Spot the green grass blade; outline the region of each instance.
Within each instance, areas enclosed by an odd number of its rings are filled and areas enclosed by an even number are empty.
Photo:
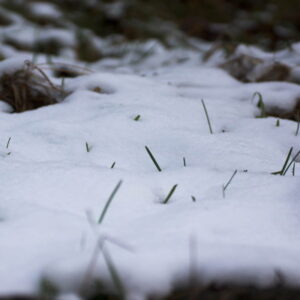
[[[210,120],[207,109],[205,103],[203,99],[201,99],[201,100],[203,107],[205,113],[209,128],[210,134],[213,134],[213,132]]]
[[[65,77],[63,77],[61,81],[61,90],[64,94],[65,90]]]
[[[87,142],[85,143],[86,149],[86,151],[89,153],[91,149],[91,148]]]
[[[155,158],[148,147],[146,145],[145,148],[148,154],[156,167],[159,172],[160,172],[162,171],[160,167]]]
[[[237,170],[235,170],[233,174],[227,183],[224,185],[223,189],[224,193],[225,191],[230,184],[234,177],[237,173]]]
[[[296,163],[294,162],[293,164],[292,175],[295,176],[295,169]]]
[[[258,96],[258,100],[259,99],[257,103],[257,107],[260,109],[261,113],[260,118],[265,118],[267,116],[265,108],[265,104],[264,103],[262,94],[259,92],[255,92],[252,97],[252,100],[254,100],[255,96]]]
[[[137,115],[134,119],[134,121],[138,121],[139,120],[141,116],[139,115]]]
[[[300,125],[300,120],[297,121],[297,126],[295,134],[295,136],[298,136]]]
[[[6,149],[8,149],[10,144],[11,138],[10,136],[9,138],[6,145]]]
[[[122,184],[122,180],[120,180],[112,192],[108,199],[104,208],[98,221],[98,224],[101,224],[102,223],[108,209],[111,203],[117,192]]]
[[[295,161],[299,155],[300,153],[300,151],[298,151],[296,155],[293,157],[291,161],[287,166],[284,171],[282,175],[285,175],[286,174],[288,170]]]
[[[275,175],[279,175],[277,174],[283,175],[284,172],[290,158],[292,151],[293,151],[293,147],[291,147],[287,155],[286,159],[282,168],[280,171],[274,172],[271,174]]]
[[[225,195],[224,184],[222,186],[222,195],[224,199],[225,197]]]
[[[176,183],[171,189],[166,197],[162,203],[165,204],[167,204],[170,199],[175,191],[178,185]]]

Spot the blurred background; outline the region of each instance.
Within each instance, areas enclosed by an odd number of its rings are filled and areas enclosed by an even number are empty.
[[[211,42],[217,42],[229,44],[236,44],[240,43],[255,44],[267,50],[277,50],[288,46],[295,41],[299,41],[300,33],[300,0],[294,0],[169,0],[50,0],[46,1],[16,0],[4,0],[0,2],[2,7],[19,14],[26,19],[41,26],[67,27],[66,21],[81,29],[88,29],[96,35],[101,37],[105,37],[115,34],[119,34],[129,40],[145,40],[151,38],[159,39],[165,46],[177,46],[171,41],[172,37],[177,30],[190,36],[195,37]],[[61,16],[56,18],[43,16],[34,13],[31,4],[43,2],[54,5],[60,10]],[[0,25],[9,25],[10,19],[1,11],[0,18]]]

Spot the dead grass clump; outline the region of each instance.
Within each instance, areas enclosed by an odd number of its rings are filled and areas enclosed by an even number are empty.
[[[251,75],[252,75],[254,71],[257,66],[263,63],[261,59],[242,54],[242,55],[233,58],[228,60],[220,66],[222,68],[228,72],[231,75],[237,79],[244,82],[250,82]]]
[[[55,85],[51,81],[48,77],[39,67],[28,61],[27,60],[19,70],[15,70],[12,72],[7,72],[0,75],[0,99],[12,106],[14,112],[22,112],[57,103],[63,100],[67,95],[63,88]]]
[[[228,59],[225,63],[219,65],[231,75],[237,79],[243,82],[255,82],[278,81],[282,81],[293,82],[290,76],[291,72],[291,68],[284,64],[279,62],[265,61],[259,58],[244,54],[241,54]]]
[[[285,111],[277,107],[266,107],[266,112],[267,116],[269,116],[277,118],[286,119],[298,122],[299,120],[300,122],[300,98],[299,100],[298,98],[297,103],[293,110],[289,111]]]

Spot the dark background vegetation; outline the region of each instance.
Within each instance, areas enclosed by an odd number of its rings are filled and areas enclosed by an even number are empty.
[[[164,42],[170,31],[159,24],[162,20],[174,23],[181,31],[193,36],[209,41],[216,41],[236,44],[239,43],[256,44],[268,50],[273,50],[285,47],[296,41],[299,41],[300,33],[300,0],[294,0],[120,0],[49,0],[45,2],[55,3],[63,12],[66,19],[80,28],[87,28],[93,31],[96,35],[105,36],[117,33],[121,34],[130,40],[154,38],[158,38]],[[29,19],[42,25],[50,25],[44,20],[40,20],[31,15],[29,10],[24,5],[24,1],[12,0],[4,0],[2,6],[20,12]],[[123,7],[121,14],[110,13],[107,7],[112,9],[115,4]],[[65,26],[61,20],[57,20],[55,26]],[[25,3],[35,2],[29,0]]]

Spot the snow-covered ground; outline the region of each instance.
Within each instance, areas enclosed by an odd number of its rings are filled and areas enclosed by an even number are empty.
[[[63,293],[80,293],[96,278],[113,287],[107,257],[108,253],[120,277],[128,299],[142,299],[150,293],[166,294],[175,284],[188,281],[191,270],[199,275],[201,282],[216,280],[270,284],[276,279],[276,272],[280,271],[290,283],[300,284],[300,268],[299,255],[300,245],[299,162],[295,163],[295,172],[290,168],[284,177],[270,174],[281,169],[290,148],[294,148],[293,155],[299,150],[299,136],[295,135],[297,123],[289,120],[280,120],[280,127],[276,126],[276,118],[256,118],[260,113],[252,97],[255,92],[261,92],[266,105],[274,105],[289,110],[295,106],[300,94],[300,85],[274,82],[242,84],[220,69],[203,63],[194,55],[189,61],[152,68],[146,63],[137,70],[132,67],[122,67],[115,71],[108,71],[100,64],[95,66],[96,72],[65,81],[66,89],[73,92],[61,103],[18,114],[7,114],[3,105],[0,121],[1,146],[0,151],[0,218],[0,294],[35,293],[42,277],[48,279]],[[122,184],[113,199],[100,225],[98,220],[111,193],[121,179]],[[158,171],[146,151],[145,145],[151,150],[162,170]],[[205,101],[213,132],[211,135],[201,99]],[[177,188],[167,204],[161,203],[175,184]],[[236,169],[236,174],[223,194],[223,188]],[[7,61],[0,64],[0,71],[7,67]],[[95,87],[101,87],[102,93],[92,92]],[[102,248],[94,255],[99,244]]]
[[[274,118],[256,118],[262,113],[257,106],[260,93],[267,108],[289,112],[293,110],[300,98],[300,85],[284,82],[241,83],[216,66],[225,61],[223,51],[216,51],[205,63],[201,57],[212,46],[190,39],[187,48],[168,49],[152,39],[145,43],[122,43],[119,36],[106,39],[92,37],[96,47],[106,58],[88,66],[88,72],[84,63],[76,60],[75,29],[70,24],[63,29],[40,29],[18,15],[9,14],[13,24],[0,28],[2,44],[0,50],[4,58],[11,58],[0,63],[0,75],[22,68],[25,60],[35,58],[30,49],[35,42],[53,39],[63,46],[59,57],[52,57],[54,65],[39,64],[40,68],[51,77],[51,69],[59,62],[80,66],[79,70],[86,74],[73,79],[65,79],[64,88],[71,94],[61,103],[22,113],[8,113],[11,109],[0,100],[0,295],[37,293],[42,280],[50,282],[63,294],[84,294],[92,290],[93,282],[98,281],[115,291],[119,287],[111,267],[116,270],[128,300],[143,300],[150,294],[166,294],[178,284],[188,283],[192,273],[202,284],[212,281],[232,281],[269,285],[278,279],[279,271],[290,284],[300,285],[300,212],[299,157],[283,176],[271,174],[282,169],[289,150],[293,147],[291,158],[297,154],[300,148],[296,122]],[[299,79],[299,63],[300,43],[289,49],[270,54],[253,47],[240,46],[237,52],[271,62],[276,60],[291,67],[293,78]],[[58,18],[60,14],[56,7],[41,3],[32,4],[32,13],[40,16]],[[110,196],[119,182],[119,186],[100,224],[99,220]],[[146,151],[147,145],[161,168],[160,173]],[[6,43],[7,39],[23,46],[23,52]],[[212,129],[211,134],[202,101],[205,103]],[[176,185],[176,189],[167,203],[163,203],[170,191]],[[44,62],[46,58],[39,55],[38,63]],[[60,84],[60,79],[52,78],[53,83]]]

